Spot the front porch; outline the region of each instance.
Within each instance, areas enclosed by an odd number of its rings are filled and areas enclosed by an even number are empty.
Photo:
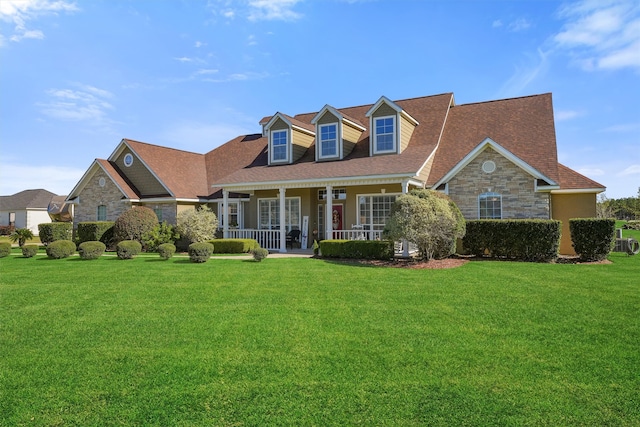
[[[285,252],[289,250],[311,250],[314,238],[314,236],[303,235],[308,230],[302,230],[300,237],[297,242],[287,242],[287,236],[288,232],[285,230],[242,229],[230,229],[225,232],[223,231],[225,238],[254,239],[259,243],[261,247],[270,251]],[[333,239],[354,240],[381,240],[382,236],[382,231],[378,230],[363,230],[361,226],[356,226],[351,230],[332,230]]]

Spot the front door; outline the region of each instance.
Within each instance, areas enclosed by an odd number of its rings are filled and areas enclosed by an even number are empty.
[[[326,204],[318,204],[318,230],[320,239],[330,238],[337,239],[341,238],[338,232],[333,234],[335,236],[325,237],[326,231],[326,221],[325,216],[326,208]],[[332,229],[336,231],[343,230],[344,213],[342,204],[333,204],[331,216],[332,220]]]

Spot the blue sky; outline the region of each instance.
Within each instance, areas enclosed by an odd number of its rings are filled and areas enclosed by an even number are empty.
[[[607,186],[607,198],[636,197],[640,183],[640,3],[634,0],[533,1],[273,0],[141,1],[1,0],[0,5],[0,194],[7,195],[29,188],[44,188],[59,194],[68,194],[95,158],[107,158],[123,137],[203,154],[237,135],[260,132],[259,119],[279,111],[289,115],[317,111],[327,104],[339,108],[373,103],[383,95],[395,100],[451,92],[459,104],[553,92],[559,161]]]

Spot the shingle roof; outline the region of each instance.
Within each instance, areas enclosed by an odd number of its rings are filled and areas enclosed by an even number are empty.
[[[47,209],[50,201],[56,194],[44,189],[29,189],[31,190],[26,190],[7,196],[0,196],[0,210],[6,211],[7,210],[43,209]]]
[[[605,186],[573,170],[562,164],[558,164],[560,190],[590,189],[600,189],[604,190]]]
[[[129,199],[136,199],[140,198],[140,194],[134,186],[128,181],[123,173],[112,163],[107,160],[101,159],[96,159],[96,162],[100,165],[116,184],[123,192],[125,197]]]

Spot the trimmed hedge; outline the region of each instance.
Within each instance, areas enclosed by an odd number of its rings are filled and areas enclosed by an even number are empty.
[[[214,253],[218,254],[225,253],[233,254],[238,253],[249,253],[256,249],[260,247],[259,243],[254,239],[215,239],[208,242],[214,244]]]
[[[561,222],[556,220],[474,220],[466,222],[466,236],[462,239],[464,251],[476,256],[483,256],[487,254],[492,257],[537,262],[551,262],[557,258],[561,234]]]
[[[171,258],[175,253],[176,251],[176,247],[174,244],[168,243],[163,243],[165,244],[160,244],[157,249],[157,250],[159,254],[162,259],[167,260]]]
[[[142,251],[142,246],[140,242],[136,240],[124,240],[119,242],[116,247],[117,257],[123,260],[128,259],[132,259]]]
[[[333,258],[366,259],[387,260],[393,258],[394,252],[394,246],[392,241],[384,240],[380,241],[374,240],[369,241],[363,240],[324,240],[319,243],[322,257]]]
[[[254,249],[253,249],[251,253],[252,253],[253,257],[256,262],[260,262],[264,259],[269,255],[269,251],[268,250],[263,248],[258,247]]]
[[[0,258],[7,257],[11,252],[11,247],[12,247],[11,243],[7,242],[0,242]]]
[[[26,258],[30,258],[35,256],[37,253],[39,249],[39,245],[35,244],[24,244],[21,249],[23,256]]]
[[[141,242],[144,235],[154,229],[158,223],[158,217],[152,209],[145,206],[134,206],[120,215],[116,220],[114,224],[114,236],[117,241],[134,240]]]
[[[38,225],[39,235],[40,240],[45,246],[55,241],[60,240],[72,240],[73,232],[73,224],[70,222],[55,222],[51,223],[43,223]]]
[[[106,249],[106,245],[104,243],[97,241],[86,241],[81,243],[78,247],[78,251],[81,258],[86,260],[90,260],[97,259],[104,253]]]
[[[78,224],[76,235],[76,239],[78,243],[81,243],[89,241],[98,241],[103,243],[107,246],[111,248],[114,236],[114,221],[97,221],[95,222],[82,222]]]
[[[203,263],[208,261],[214,250],[214,246],[212,243],[204,242],[197,242],[189,245],[188,250],[189,256],[191,261],[197,263]]]
[[[628,220],[623,226],[624,229],[627,229],[640,230],[640,220]]]
[[[613,249],[615,242],[615,219],[579,218],[569,219],[570,231],[574,249],[582,261],[597,261],[604,260]]]
[[[46,248],[46,252],[48,257],[52,259],[61,259],[66,258],[74,254],[76,250],[76,245],[73,241],[69,240],[58,240],[49,244]]]

